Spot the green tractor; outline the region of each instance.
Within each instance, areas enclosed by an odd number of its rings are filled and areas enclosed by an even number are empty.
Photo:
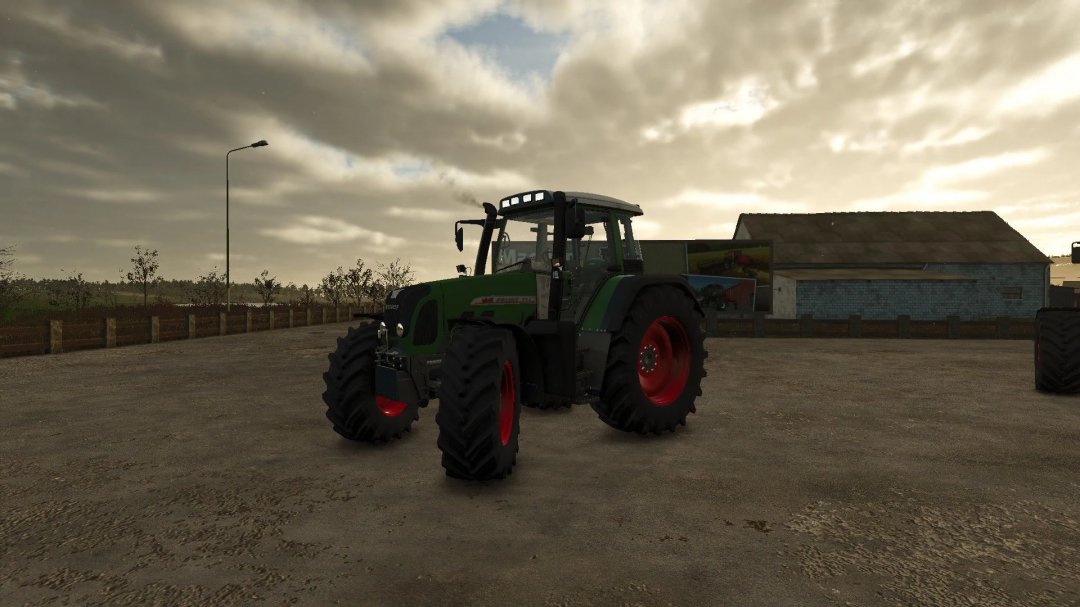
[[[588,402],[604,423],[623,431],[658,435],[685,424],[701,391],[705,357],[702,309],[684,277],[646,274],[631,219],[643,214],[640,207],[604,196],[570,192],[531,191],[504,198],[498,207],[484,202],[485,218],[455,223],[456,246],[463,251],[463,224],[483,226],[473,275],[460,264],[458,277],[405,287],[388,294],[382,315],[355,315],[375,320],[349,329],[329,358],[329,370],[324,374],[326,414],[338,434],[355,441],[382,442],[401,437],[419,417],[419,410],[438,398],[438,444],[447,476],[471,480],[504,479],[516,463],[521,406],[552,410]]]

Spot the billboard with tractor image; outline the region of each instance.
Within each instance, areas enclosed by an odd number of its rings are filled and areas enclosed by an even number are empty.
[[[640,240],[646,273],[677,274],[685,277],[704,308],[734,315],[756,312],[772,312],[772,241],[732,240]]]

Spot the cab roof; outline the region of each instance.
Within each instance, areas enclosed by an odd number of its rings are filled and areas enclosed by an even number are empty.
[[[534,190],[520,193],[505,197],[499,202],[499,214],[504,215],[533,210],[552,205],[554,200],[553,192],[545,190]],[[625,212],[633,216],[643,215],[642,209],[637,205],[606,196],[591,193],[566,191],[565,193],[568,201],[575,198],[581,203],[589,206],[610,209]]]

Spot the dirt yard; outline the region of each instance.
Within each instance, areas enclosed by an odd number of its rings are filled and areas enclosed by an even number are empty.
[[[1080,398],[1040,394],[1034,390],[1031,342],[768,339],[711,339],[704,395],[685,429],[662,438],[625,435],[603,425],[587,405],[560,413],[524,412],[518,469],[506,482],[468,483],[447,479],[440,465],[433,403],[406,439],[384,446],[353,445],[332,432],[320,399],[327,355],[345,324],[0,361],[0,605],[19,605],[564,605],[935,605],[1080,605]]]

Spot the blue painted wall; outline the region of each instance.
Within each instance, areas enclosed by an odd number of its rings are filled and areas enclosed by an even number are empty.
[[[850,314],[859,314],[865,319],[895,319],[898,315],[909,314],[913,320],[941,320],[953,314],[965,320],[992,319],[998,317],[1026,318],[1035,316],[1038,309],[1046,305],[1049,281],[1049,264],[927,264],[925,270],[976,278],[975,281],[799,281],[796,294],[796,316],[811,314],[820,319],[847,319]],[[1022,287],[1022,301],[1004,300],[1002,293],[1004,287]]]

